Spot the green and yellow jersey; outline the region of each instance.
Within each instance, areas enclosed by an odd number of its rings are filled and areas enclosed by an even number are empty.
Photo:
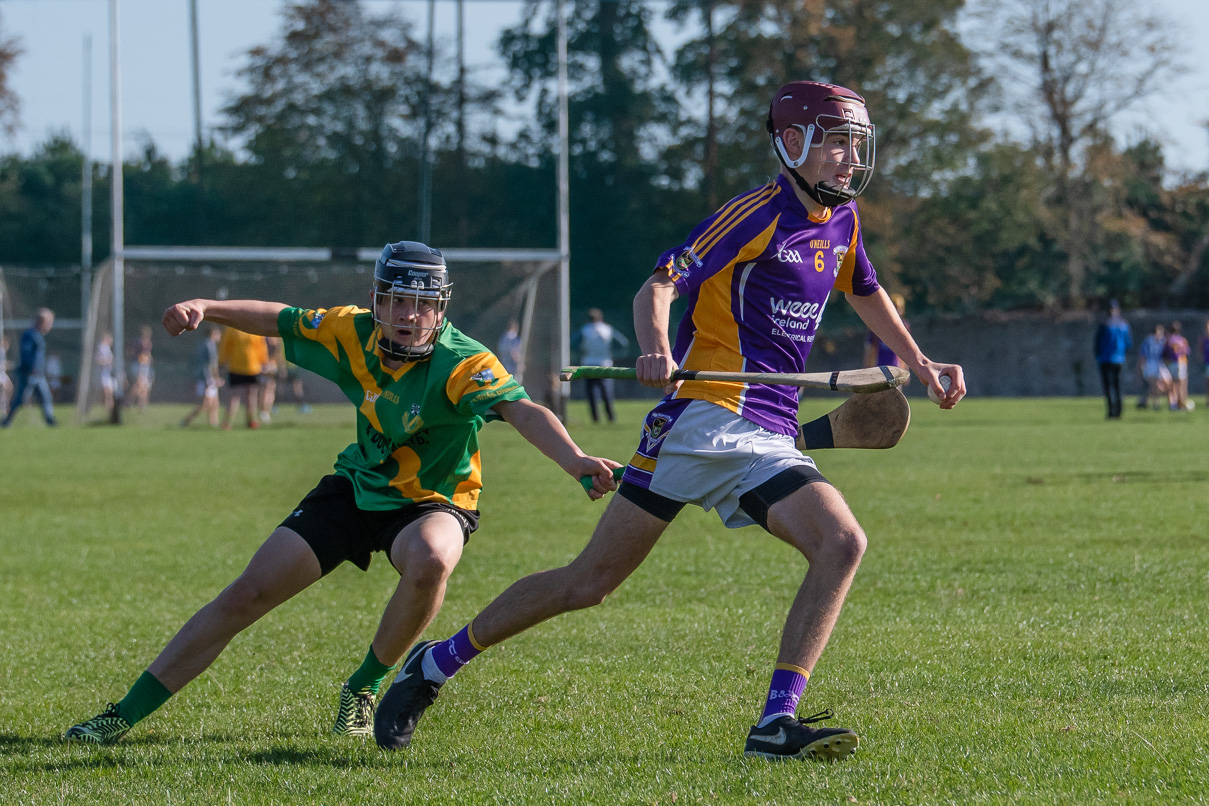
[[[379,332],[370,311],[353,306],[310,310],[286,307],[279,315],[278,324],[288,360],[336,383],[357,409],[357,440],[338,456],[334,472],[352,481],[358,507],[367,510],[395,509],[416,502],[438,501],[475,511],[482,484],[478,432],[486,421],[500,418],[491,407],[500,402],[528,399],[526,393],[489,350],[444,322],[430,357],[391,370],[382,365],[378,346]]]

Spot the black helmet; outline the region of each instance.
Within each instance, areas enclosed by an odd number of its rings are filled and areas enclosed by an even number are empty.
[[[395,305],[409,299],[418,311],[422,305],[432,306],[436,314],[435,324],[430,328],[416,328],[409,340],[411,344],[401,344],[382,335],[378,343],[381,350],[392,357],[404,361],[413,361],[427,357],[431,353],[451,295],[451,285],[448,281],[447,268],[442,254],[437,250],[415,241],[402,241],[386,245],[375,264],[373,296],[373,318],[380,328],[396,328]]]

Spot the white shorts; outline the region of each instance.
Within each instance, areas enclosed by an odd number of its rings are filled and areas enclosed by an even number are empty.
[[[197,381],[195,389],[195,393],[198,398],[211,399],[218,397],[218,385],[202,381]]]
[[[715,509],[726,527],[737,528],[757,523],[740,505],[740,497],[786,470],[804,466],[817,471],[814,461],[796,449],[793,437],[772,432],[744,419],[727,409],[707,401],[691,400],[685,408],[659,406],[648,416],[639,450],[626,473],[625,480],[666,498],[699,506],[706,511]]]
[[[1170,381],[1171,377],[1165,365],[1160,361],[1155,360],[1145,362],[1143,370],[1143,376],[1145,380],[1150,381],[1160,380],[1165,381]]]
[[[1186,362],[1170,362],[1167,367],[1170,377],[1179,380],[1186,380],[1188,376],[1187,370],[1188,368]]]

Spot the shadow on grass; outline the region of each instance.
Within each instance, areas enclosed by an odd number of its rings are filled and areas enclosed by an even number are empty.
[[[113,769],[122,767],[127,755],[117,748],[66,742],[61,736],[24,736],[12,734],[0,734],[0,766],[7,767],[10,772],[17,772],[37,770],[48,772],[64,772],[101,769]],[[61,751],[63,755],[58,759],[48,762],[42,760],[45,756],[45,751]],[[163,744],[163,740],[146,740],[122,744],[131,746]],[[35,753],[39,753],[39,759],[28,758]],[[140,759],[140,764],[146,765],[146,759]]]
[[[61,737],[31,737],[12,734],[0,734],[0,751],[11,749],[35,749],[41,747],[50,747],[60,745],[64,743]]]
[[[48,772],[65,772],[94,769],[115,769],[134,766],[143,767],[164,767],[176,763],[169,757],[144,751],[162,748],[184,748],[201,744],[212,745],[235,744],[247,738],[224,734],[208,734],[199,738],[182,738],[152,734],[125,738],[116,744],[104,746],[65,741],[61,736],[24,736],[13,734],[0,734],[0,769],[7,768],[14,772],[37,770]],[[359,766],[356,759],[340,758],[333,754],[329,759],[320,753],[305,753],[298,751],[299,760],[293,763],[322,763],[328,766]],[[279,753],[284,756],[294,751],[283,748],[271,753],[233,754],[231,760],[265,764],[259,757]],[[60,751],[58,757],[45,761],[48,752]],[[314,756],[304,762],[303,756]]]
[[[501,757],[460,751],[452,753],[416,753],[407,749],[394,752],[380,751],[371,742],[361,746],[342,745],[325,748],[303,748],[279,745],[262,751],[232,756],[231,762],[281,767],[302,767],[356,770],[385,770],[403,767],[419,770],[433,770],[447,773],[452,769],[489,768],[505,765],[512,773],[537,777],[548,775],[554,770],[574,771],[580,773],[597,769],[612,770],[619,766],[635,768],[649,765],[749,767],[752,760],[727,752],[716,755],[700,756],[684,750],[653,749],[649,751],[611,752],[546,752],[537,757]]]
[[[1049,485],[1062,486],[1077,484],[1127,483],[1160,484],[1201,483],[1209,480],[1209,471],[1178,469],[1150,471],[1134,469],[1120,472],[1066,473],[1048,474],[1041,476],[1028,476],[1016,479],[1018,484],[1037,486]]]
[[[346,746],[340,749],[304,749],[296,747],[279,745],[262,751],[248,754],[238,754],[231,760],[246,763],[274,766],[316,766],[349,769],[374,768],[379,767],[395,758],[402,757],[406,758],[406,754],[395,755],[380,751],[372,745],[365,746],[364,753],[357,752],[362,748]]]
[[[225,757],[227,764],[347,770],[383,770],[402,767],[443,771],[477,764],[489,767],[504,763],[511,768],[519,767],[533,775],[546,775],[553,769],[581,771],[625,765],[662,764],[728,764],[737,760],[730,753],[708,758],[691,758],[682,752],[664,749],[649,752],[605,753],[552,752],[543,754],[540,759],[505,759],[467,755],[463,752],[414,754],[408,750],[393,752],[380,751],[371,741],[360,745],[341,744],[329,747],[311,747],[281,744],[253,752],[233,751]],[[169,754],[143,752],[151,748],[211,744],[237,743],[247,738],[208,734],[200,739],[181,739],[154,736],[131,739],[112,746],[97,746],[66,742],[60,737],[32,737],[0,733],[0,768],[12,773],[31,772],[63,773],[131,768],[168,767],[177,764]],[[46,751],[61,751],[48,762]],[[312,737],[298,737],[301,743]]]

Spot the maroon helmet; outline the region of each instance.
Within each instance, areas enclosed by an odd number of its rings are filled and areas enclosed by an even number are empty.
[[[766,125],[776,155],[802,189],[814,200],[825,207],[834,207],[851,201],[866,188],[872,176],[875,160],[875,127],[870,121],[864,99],[858,94],[841,86],[808,81],[790,82],[778,89],[771,104]],[[833,162],[850,170],[850,178],[842,185],[824,181],[811,182],[796,170],[806,162],[811,148],[820,148],[829,134],[841,134],[848,137],[851,147],[843,160]],[[791,159],[782,141],[783,132],[790,128],[798,128],[808,146],[797,159]]]

